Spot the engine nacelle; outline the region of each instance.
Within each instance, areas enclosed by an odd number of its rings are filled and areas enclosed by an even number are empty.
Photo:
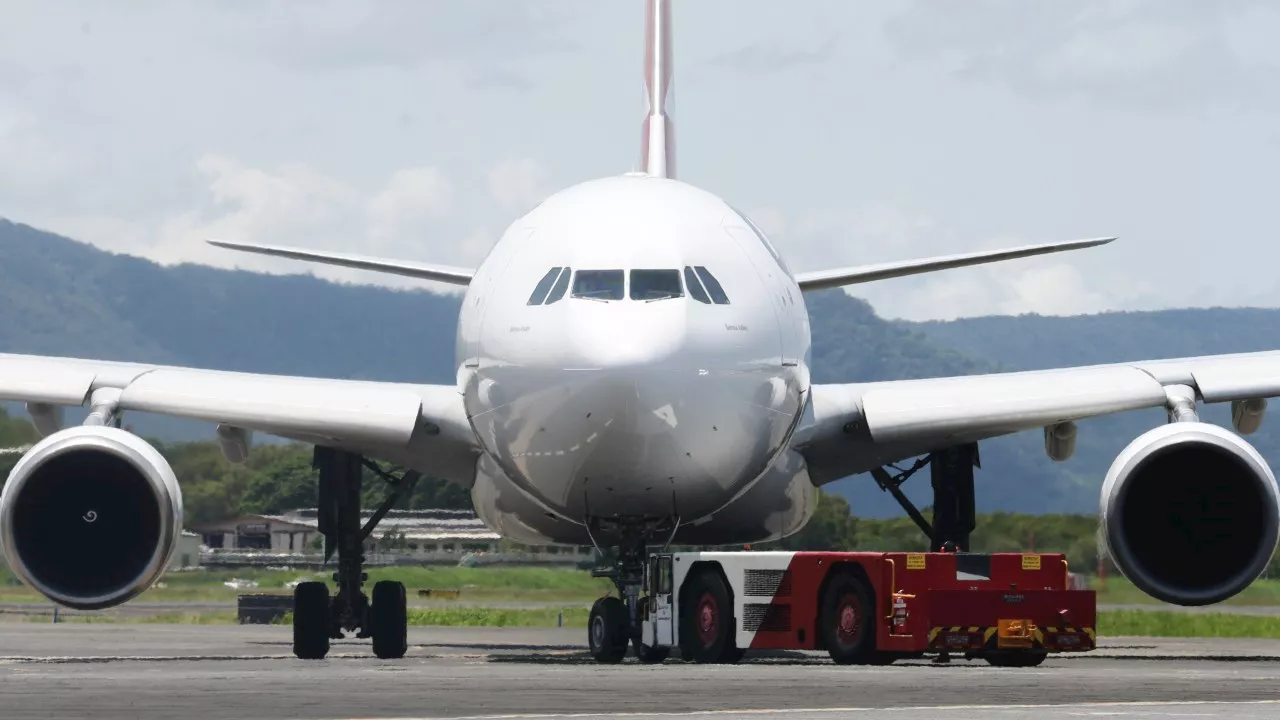
[[[14,467],[0,497],[0,540],[8,563],[19,579],[55,602],[78,609],[95,609],[120,605],[150,587],[166,567],[175,550],[182,526],[182,499],[178,482],[165,458],[142,438],[120,429],[102,426],[79,426],[55,432],[31,448]]]
[[[1199,422],[1176,422],[1153,429],[1137,438],[1120,453],[1112,465],[1103,484],[1100,511],[1100,540],[1121,572],[1139,588],[1157,599],[1185,606],[1215,604],[1240,592],[1263,572],[1276,549],[1280,531],[1280,496],[1274,475],[1264,459],[1250,444],[1224,428]]]

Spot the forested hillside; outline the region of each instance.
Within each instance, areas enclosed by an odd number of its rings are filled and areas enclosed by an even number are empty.
[[[192,266],[164,267],[133,257],[117,255],[0,219],[0,352],[36,353],[184,364],[222,369],[425,382],[451,382],[458,297],[424,291],[400,291],[325,282],[306,275],[273,276]],[[911,323],[883,321],[867,303],[836,290],[806,295],[814,326],[813,372],[816,382],[845,382],[977,373],[1127,359],[1280,347],[1280,310],[1187,310],[1061,318],[1031,316],[983,318],[945,323]],[[1096,513],[1098,488],[1110,460],[1132,437],[1164,420],[1160,410],[1083,423],[1076,459],[1058,465],[1045,457],[1039,432],[984,442],[978,489],[981,510]],[[891,499],[864,476],[833,484],[826,489],[846,497],[860,516],[881,517],[900,513]],[[134,414],[127,419],[139,433],[167,442],[212,438],[212,427]],[[209,491],[212,495],[265,498],[270,494],[250,495],[247,471],[219,465],[234,489]],[[1280,435],[1272,418],[1254,440],[1267,458],[1280,460]],[[905,487],[920,504],[928,504],[928,477],[922,476]],[[203,463],[221,463],[215,452],[191,450]],[[1212,408],[1207,418],[1227,423],[1225,408]],[[270,451],[252,462],[272,464]]]

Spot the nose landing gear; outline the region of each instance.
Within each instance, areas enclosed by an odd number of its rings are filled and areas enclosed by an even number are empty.
[[[672,646],[678,644],[685,659],[697,662],[735,663],[742,655],[734,645],[734,618],[728,590],[717,573],[699,573],[696,597],[689,598],[687,603],[673,597],[670,555],[650,555],[647,540],[658,536],[669,543],[678,527],[678,519],[616,523],[611,536],[621,537],[616,559],[610,567],[593,570],[593,576],[610,578],[619,595],[601,598],[593,604],[588,625],[588,638],[592,657],[602,664],[616,664],[623,660],[629,645],[633,646],[636,659],[643,664],[663,663],[670,654]],[[665,638],[655,630],[646,630],[646,621],[664,617],[670,623],[673,604],[680,609],[682,634],[679,643],[673,643],[669,629]],[[590,520],[586,527],[599,531],[598,521]],[[657,623],[647,622],[651,629]]]

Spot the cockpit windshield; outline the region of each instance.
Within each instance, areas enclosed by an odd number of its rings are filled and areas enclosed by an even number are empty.
[[[706,304],[729,304],[729,300],[721,285],[705,266],[688,267],[687,265],[684,269],[684,276],[691,296],[699,302]]]
[[[630,272],[630,295],[631,300],[648,301],[682,297],[683,293],[680,278],[680,271],[673,269],[637,269]]]
[[[529,305],[538,305],[542,304],[553,284],[561,273],[562,267],[554,267],[546,273],[536,286],[527,303]]]
[[[578,270],[574,276],[572,290],[572,297],[599,300],[623,300],[625,279],[623,270]]]

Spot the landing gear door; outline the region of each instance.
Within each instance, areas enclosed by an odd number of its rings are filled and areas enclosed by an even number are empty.
[[[672,592],[673,579],[672,556],[668,554],[660,554],[652,557],[651,562],[652,613],[655,635],[655,646],[675,646],[674,633],[674,614]]]

